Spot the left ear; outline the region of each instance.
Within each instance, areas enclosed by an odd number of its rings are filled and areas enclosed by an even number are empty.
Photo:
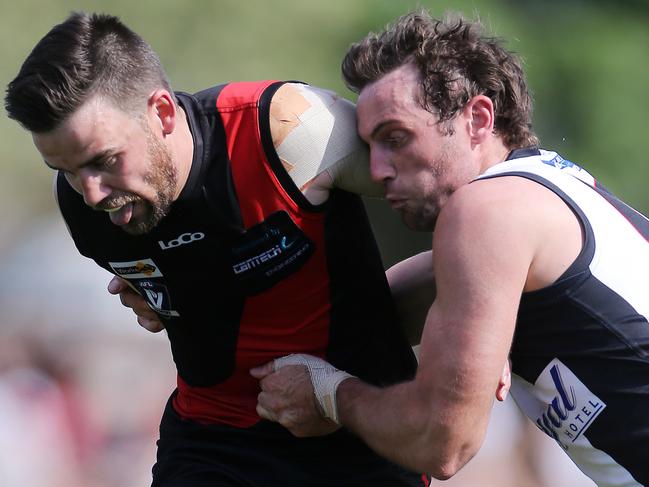
[[[493,102],[487,96],[481,95],[477,95],[470,100],[465,107],[465,113],[468,118],[470,135],[471,139],[474,144],[478,144],[482,143],[493,134],[494,124],[494,113]]]
[[[160,89],[153,92],[148,99],[148,106],[149,120],[153,125],[153,130],[159,130],[163,138],[164,137],[173,133],[176,124],[177,108],[172,96],[167,90]]]

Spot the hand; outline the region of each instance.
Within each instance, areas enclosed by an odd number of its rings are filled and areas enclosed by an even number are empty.
[[[108,285],[108,292],[114,295],[119,294],[121,302],[125,307],[131,308],[136,315],[138,323],[144,328],[151,332],[157,333],[165,328],[158,316],[149,306],[144,298],[131,288],[127,281],[115,275]]]
[[[511,384],[511,359],[508,358],[505,364],[497,387],[496,394],[496,399],[501,402],[504,401],[509,391]]]
[[[280,423],[296,436],[301,437],[327,435],[338,429],[339,425],[324,417],[314,393],[310,375],[305,365],[286,365],[276,370],[274,360],[260,367],[256,367],[250,371],[251,375],[260,380],[260,386],[262,390],[258,396],[257,412],[262,418]]]

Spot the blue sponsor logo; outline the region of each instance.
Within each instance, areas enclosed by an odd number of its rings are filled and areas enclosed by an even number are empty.
[[[295,243],[298,239],[298,237],[294,237],[292,240],[288,241],[286,236],[283,236],[280,242],[280,245],[283,250],[286,250],[295,244]]]
[[[584,398],[578,397],[573,386],[566,387],[561,375],[558,365],[553,365],[550,370],[550,376],[558,394],[547,406],[546,410],[536,421],[537,426],[556,441],[564,450],[568,450],[567,443],[574,443],[604,408],[605,404],[595,396]],[[581,398],[583,403],[579,404]]]
[[[573,168],[577,170],[581,170],[581,167],[574,163],[561,157],[560,155],[556,155],[553,159],[549,160],[542,160],[543,163],[560,169]]]

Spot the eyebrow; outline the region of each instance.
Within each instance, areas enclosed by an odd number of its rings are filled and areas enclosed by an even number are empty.
[[[77,168],[78,169],[92,165],[104,160],[110,157],[117,152],[112,149],[107,149],[100,152],[95,155],[88,160],[79,165]],[[44,161],[45,165],[51,169],[56,171],[60,171],[63,169],[53,166],[45,160]]]

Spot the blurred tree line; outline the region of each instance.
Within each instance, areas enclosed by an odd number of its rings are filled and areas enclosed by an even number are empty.
[[[152,44],[163,60],[175,89],[190,92],[227,81],[262,79],[297,79],[334,90],[353,99],[340,79],[339,63],[348,45],[371,30],[379,30],[398,16],[420,6],[440,15],[449,10],[480,18],[492,34],[506,39],[508,47],[523,57],[535,100],[534,122],[543,147],[560,152],[565,157],[584,166],[613,191],[644,212],[649,212],[649,163],[644,144],[649,135],[645,116],[649,111],[649,1],[645,0],[353,0],[300,0],[195,0],[189,3],[164,0],[150,2],[83,0],[24,1],[0,8],[0,80],[4,86],[17,74],[21,63],[40,37],[73,10],[101,11],[117,15]],[[28,134],[3,114],[0,118],[1,148],[0,204],[3,209],[0,230],[0,251],[20,236],[36,217],[51,213],[57,219],[51,196],[51,174],[42,164]],[[430,245],[430,235],[416,234],[403,229],[398,219],[383,202],[369,201],[368,206],[387,264]]]

